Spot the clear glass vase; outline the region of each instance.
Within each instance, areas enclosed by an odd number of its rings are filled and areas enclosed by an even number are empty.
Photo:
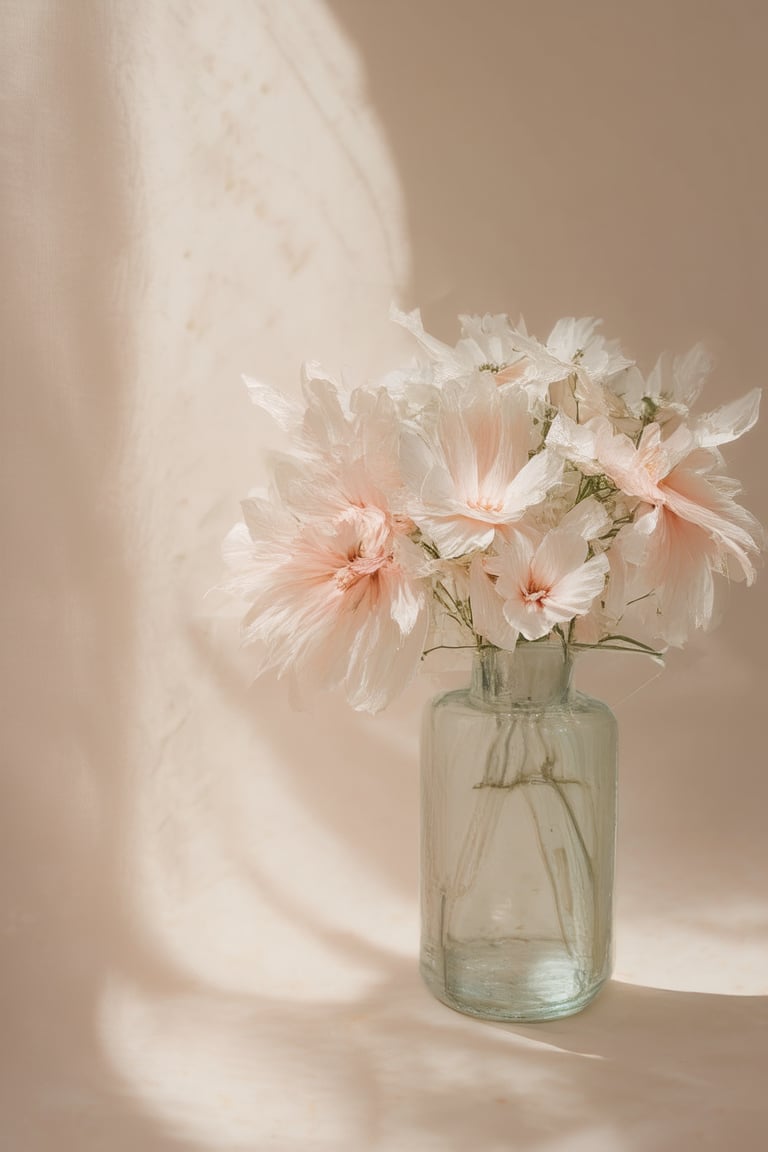
[[[464,1013],[498,1020],[542,1020],[574,1014],[591,1001],[610,974],[612,951],[612,904],[616,818],[617,728],[614,716],[604,704],[576,692],[571,687],[572,662],[562,645],[520,642],[513,653],[486,647],[475,654],[470,689],[440,694],[427,706],[422,743],[422,924],[421,973],[437,999]]]

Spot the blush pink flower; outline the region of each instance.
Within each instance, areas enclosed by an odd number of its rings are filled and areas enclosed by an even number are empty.
[[[409,495],[405,505],[410,516],[446,559],[489,548],[498,533],[507,537],[522,520],[527,510],[543,501],[561,479],[562,460],[546,449],[529,458],[532,427],[524,394],[499,389],[490,381],[481,379],[470,389],[447,386],[440,394],[440,404],[434,425],[425,437],[410,432],[403,437],[400,459],[402,476]]]
[[[760,525],[734,498],[739,486],[714,471],[719,459],[712,446],[743,434],[758,416],[754,393],[747,398],[709,415],[699,431],[680,424],[667,438],[657,423],[645,426],[636,446],[627,435],[617,433],[606,418],[596,418],[581,426],[559,414],[551,426],[548,443],[588,474],[605,474],[624,494],[637,502],[635,526],[636,560],[665,620],[659,632],[672,643],[681,643],[687,633],[687,620],[702,628],[711,618],[713,601],[712,570],[724,570],[730,559],[750,584],[756,575],[751,556],[759,551]]]
[[[602,554],[588,559],[588,544],[578,532],[566,529],[554,529],[546,534],[537,547],[528,537],[520,536],[507,543],[496,556],[475,559],[471,576],[472,608],[476,629],[492,643],[508,648],[513,647],[518,634],[530,641],[544,637],[558,624],[564,624],[589,612],[595,599],[603,591],[609,560]],[[489,578],[497,577],[494,585]]]
[[[228,588],[249,599],[250,609],[243,622],[244,643],[260,642],[264,653],[259,672],[273,667],[281,675],[293,669],[302,683],[329,689],[341,686],[354,709],[375,712],[383,708],[400,693],[418,668],[428,623],[424,581],[411,573],[422,555],[400,531],[398,521],[381,508],[350,506],[335,518],[298,524],[291,516],[277,514],[273,505],[253,498],[244,505],[248,523],[237,525],[226,541],[225,554],[235,572]]]

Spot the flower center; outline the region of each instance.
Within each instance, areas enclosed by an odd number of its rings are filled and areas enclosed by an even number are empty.
[[[527,589],[523,589],[523,598],[525,603],[538,607],[543,607],[543,602],[549,594],[549,588],[540,589],[533,587]]]
[[[468,506],[474,510],[489,513],[500,513],[504,510],[502,502],[481,496],[476,499],[472,499],[468,501]]]
[[[361,554],[351,557],[347,565],[338,569],[335,574],[336,585],[342,591],[347,591],[364,578],[373,576],[391,560],[391,554],[381,553],[373,556],[366,556]]]

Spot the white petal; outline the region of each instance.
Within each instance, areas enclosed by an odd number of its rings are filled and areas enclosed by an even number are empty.
[[[672,399],[682,403],[689,408],[693,405],[701,393],[705,379],[710,374],[712,367],[712,358],[703,345],[699,343],[684,355],[675,357],[673,364],[673,377],[674,381]]]
[[[390,615],[398,625],[403,636],[412,632],[425,606],[424,596],[417,589],[413,582],[403,573],[395,569],[390,571],[382,570],[379,579],[383,594],[390,604]]]
[[[336,384],[324,377],[307,376],[305,367],[304,393],[306,400],[306,408],[303,424],[304,434],[308,441],[324,450],[350,441],[351,427],[341,405]]]
[[[425,350],[436,360],[455,360],[455,355],[453,349],[428,334],[423,327],[420,310],[416,309],[408,313],[401,311],[394,306],[390,306],[389,318],[412,334]]]
[[[271,538],[280,538],[291,534],[296,528],[296,522],[289,516],[273,501],[253,494],[241,502],[244,519],[253,541],[261,541]]]
[[[475,551],[489,548],[494,539],[497,526],[465,516],[458,515],[441,517],[430,515],[419,515],[411,509],[411,515],[425,534],[433,541],[443,558],[450,559]]]
[[[761,389],[754,389],[746,395],[707,414],[700,417],[694,422],[692,430],[699,444],[705,447],[714,446],[736,440],[752,428],[758,419],[761,395]]]
[[[506,622],[510,628],[517,629],[524,638],[530,641],[541,639],[549,633],[555,623],[559,622],[557,616],[553,617],[545,608],[536,603],[528,603],[521,598],[508,599],[504,602],[503,611]]]
[[[470,597],[474,630],[492,644],[504,649],[513,650],[517,641],[518,631],[510,625],[504,617],[502,600],[497,592],[493,582],[484,569],[482,557],[478,556],[473,560],[470,570]]]
[[[254,571],[254,545],[247,527],[240,521],[232,528],[223,541],[222,552],[225,563],[232,574],[221,586],[221,590],[248,600],[252,598],[259,581],[258,575]]]
[[[553,452],[544,449],[531,458],[515,477],[507,489],[504,501],[504,512],[508,514],[519,513],[543,501],[562,477],[563,461]]]
[[[421,613],[414,628],[404,637],[397,623],[393,620],[385,598],[372,611],[368,612],[358,626],[350,653],[345,685],[348,701],[355,710],[375,713],[385,708],[403,691],[418,669],[428,625],[427,611]]]
[[[595,337],[597,328],[602,321],[592,318],[586,318],[576,319],[572,317],[559,319],[550,333],[546,342],[547,347],[562,360],[570,362],[578,351],[582,352]]]
[[[611,519],[602,503],[591,496],[576,505],[561,520],[559,527],[577,533],[586,541],[594,540],[606,532],[610,526]]]
[[[287,431],[292,431],[300,427],[304,410],[299,404],[283,395],[278,389],[266,383],[246,376],[241,377],[247,388],[250,399],[256,405],[271,415],[279,427]]]
[[[579,425],[561,412],[552,421],[546,440],[547,447],[551,448],[563,457],[578,465],[587,475],[598,474],[603,470],[597,461],[596,452],[596,432],[593,420],[586,425]]]

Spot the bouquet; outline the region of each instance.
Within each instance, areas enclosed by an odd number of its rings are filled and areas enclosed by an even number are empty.
[[[273,456],[270,491],[250,495],[242,504],[244,519],[226,537],[227,588],[248,602],[242,638],[260,647],[258,671],[292,672],[304,686],[342,689],[354,709],[378,712],[402,691],[428,653],[436,649],[499,648],[556,640],[567,649],[622,649],[656,656],[712,622],[716,577],[753,581],[763,534],[755,518],[736,500],[740,487],[725,472],[720,447],[749,431],[758,418],[760,390],[710,412],[693,413],[711,363],[700,345],[683,357],[662,356],[647,377],[591,319],[561,319],[543,344],[505,316],[461,317],[461,338],[453,348],[425,333],[418,311],[393,315],[415,338],[417,350],[411,363],[379,380],[349,387],[310,363],[303,370],[303,405],[266,384],[247,379],[250,396],[291,438],[292,452]]]

